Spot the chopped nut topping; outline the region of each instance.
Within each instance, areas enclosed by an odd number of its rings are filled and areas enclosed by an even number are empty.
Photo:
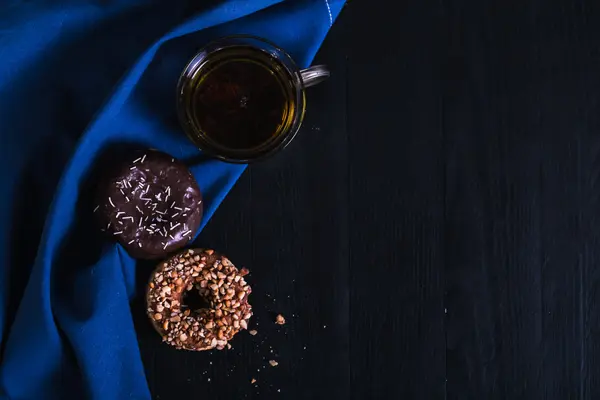
[[[228,341],[242,329],[248,329],[248,321],[252,315],[251,307],[247,300],[251,290],[242,277],[250,272],[246,269],[238,270],[231,262],[211,250],[205,250],[199,256],[192,251],[187,250],[179,255],[161,264],[160,269],[155,271],[149,284],[147,297],[148,313],[165,342],[180,349],[200,350],[232,348]],[[184,292],[195,290],[208,302],[207,308],[193,310],[181,303]],[[257,334],[254,329],[251,334]]]

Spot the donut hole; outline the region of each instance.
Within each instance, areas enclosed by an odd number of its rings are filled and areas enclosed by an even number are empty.
[[[209,304],[205,297],[201,296],[198,290],[192,289],[183,293],[181,303],[185,306],[192,310],[198,310],[204,308],[210,308]]]

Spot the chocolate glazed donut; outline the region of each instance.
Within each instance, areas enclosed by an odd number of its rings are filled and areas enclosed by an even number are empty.
[[[163,341],[179,349],[198,351],[216,348],[220,350],[230,346],[228,342],[241,330],[248,328],[248,322],[252,315],[252,308],[247,299],[252,291],[243,277],[249,273],[243,267],[240,271],[225,257],[211,250],[189,249],[160,264],[151,276],[147,292],[147,313],[155,329],[161,334]],[[192,310],[185,302],[185,295],[196,289],[207,306]]]
[[[151,259],[159,258],[184,246],[193,238],[201,222],[203,209],[201,192],[195,179],[185,165],[168,154],[154,150],[148,150],[132,157],[129,162],[119,165],[116,169],[100,187],[97,193],[97,205],[94,211],[98,216],[102,229],[111,234],[134,258]]]

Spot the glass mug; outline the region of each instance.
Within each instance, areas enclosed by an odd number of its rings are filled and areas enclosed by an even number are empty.
[[[305,89],[329,78],[329,70],[323,65],[301,70],[284,50],[262,38],[244,35],[226,37],[212,42],[199,51],[186,66],[179,79],[177,90],[177,107],[179,119],[186,134],[203,152],[227,162],[246,163],[265,158],[284,148],[293,140],[303,121],[306,106]]]

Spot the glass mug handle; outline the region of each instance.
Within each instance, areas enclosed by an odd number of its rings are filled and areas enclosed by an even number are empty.
[[[326,80],[330,76],[330,72],[328,68],[324,65],[316,65],[305,69],[300,70],[300,74],[302,78],[303,83],[303,87],[306,88],[316,85]]]

